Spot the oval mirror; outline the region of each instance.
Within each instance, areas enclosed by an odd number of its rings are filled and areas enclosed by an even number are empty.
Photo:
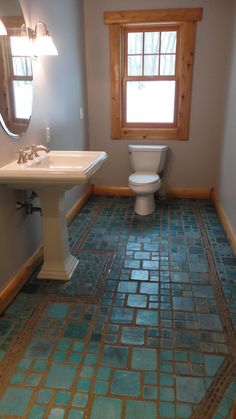
[[[1,0],[0,13],[0,18],[4,25],[7,31],[7,35],[0,35],[0,121],[7,134],[14,138],[19,138],[27,129],[30,119],[32,110],[33,90],[32,82],[33,76],[31,56],[22,50],[22,26],[25,22],[21,8],[18,0]]]

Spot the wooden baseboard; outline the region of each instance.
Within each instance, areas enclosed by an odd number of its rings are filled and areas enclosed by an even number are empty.
[[[68,224],[70,224],[73,220],[77,213],[83,206],[87,201],[92,193],[93,189],[93,186],[90,184],[84,191],[81,196],[76,202],[73,207],[69,210],[66,216]]]
[[[174,188],[170,188],[172,189],[167,189],[166,196],[170,197],[183,198],[193,198],[206,199],[206,198],[210,199],[212,190],[210,188],[208,189],[194,189]],[[99,185],[94,185],[93,188],[93,194],[96,195],[122,196],[134,196],[134,194],[127,185],[127,187],[126,187]]]
[[[43,249],[41,246],[24,264],[18,272],[8,283],[0,292],[0,313],[2,313],[9,304],[12,301],[23,286],[35,268],[41,261],[43,257]]]
[[[211,197],[216,209],[218,215],[225,231],[227,237],[230,243],[235,254],[236,256],[236,235],[230,223],[226,214],[218,197],[214,188],[212,191]]]
[[[15,297],[26,282],[36,267],[43,259],[43,248],[42,246],[35,251],[35,252],[23,265],[18,272],[8,283],[0,292],[0,313],[2,313]],[[66,216],[69,225],[77,213],[88,199],[92,192],[92,187],[90,184],[86,189],[78,200],[75,204],[69,211]]]
[[[236,419],[236,399],[234,402],[234,406],[232,415],[232,419]]]
[[[168,190],[167,188],[166,195],[169,197],[197,199],[210,199],[212,190],[211,188],[202,189],[182,188],[169,188]]]
[[[93,194],[96,195],[116,196],[134,196],[134,194],[130,189],[129,187],[112,186],[100,185],[93,185]]]

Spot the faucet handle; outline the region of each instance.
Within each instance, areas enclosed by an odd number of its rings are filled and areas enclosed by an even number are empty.
[[[17,162],[18,164],[22,164],[27,162],[27,155],[26,151],[25,151],[21,149],[19,151],[19,156]]]

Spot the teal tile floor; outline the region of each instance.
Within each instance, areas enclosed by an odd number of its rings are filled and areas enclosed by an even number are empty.
[[[13,302],[0,317],[0,418],[138,419],[174,418],[185,419],[231,419],[236,392],[236,260],[211,202],[206,200],[159,200],[154,214],[143,218],[134,214],[134,202],[133,198],[92,197],[77,215],[69,228],[70,245],[74,255],[79,258],[80,262],[70,282],[38,281],[36,270]]]

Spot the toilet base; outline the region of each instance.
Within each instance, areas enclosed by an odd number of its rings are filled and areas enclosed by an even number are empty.
[[[136,214],[141,215],[148,215],[154,212],[155,208],[154,194],[150,194],[146,195],[141,195],[137,196],[136,194],[135,208],[134,209]]]

